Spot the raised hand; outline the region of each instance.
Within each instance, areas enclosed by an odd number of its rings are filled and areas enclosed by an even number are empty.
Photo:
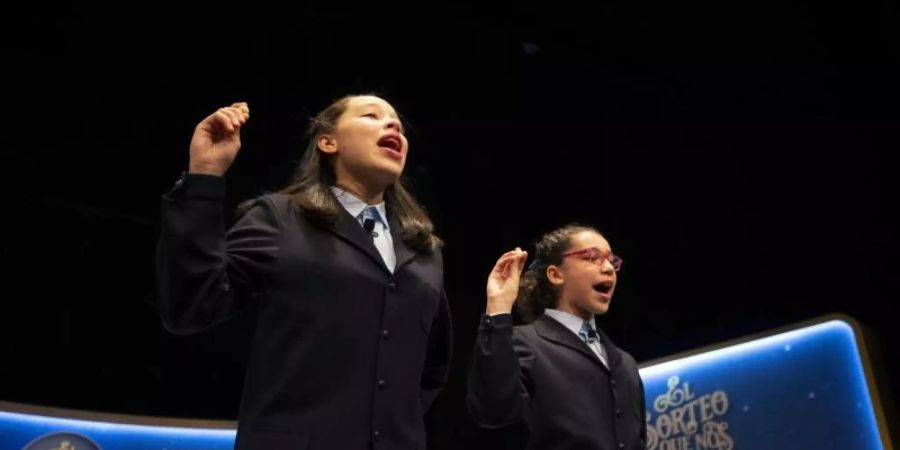
[[[249,108],[246,102],[237,102],[228,107],[221,108],[205,118],[196,127],[190,145],[190,155],[189,172],[210,175],[223,176],[234,160],[241,146],[240,137],[240,130],[249,118]]]
[[[506,253],[499,258],[488,278],[487,285],[487,303],[486,314],[510,313],[517,298],[520,278],[527,256],[527,252],[523,251],[518,247],[514,250]]]

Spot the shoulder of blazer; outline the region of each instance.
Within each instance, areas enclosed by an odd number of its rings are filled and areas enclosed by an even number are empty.
[[[533,347],[535,342],[538,342],[538,334],[537,334],[533,323],[522,325],[513,326],[513,340],[521,343],[530,347]]]
[[[289,196],[277,193],[269,193],[258,198],[259,201],[266,201],[271,204],[279,215],[279,219],[283,220],[288,214],[294,214],[300,211],[291,200]]]
[[[294,207],[289,197],[282,194],[273,193],[269,193],[250,199],[246,204],[249,206],[244,207],[241,215],[245,215],[255,208],[265,204],[277,214],[279,220],[282,220],[285,213],[289,211]]]
[[[278,229],[279,233],[283,233],[284,218],[289,207],[288,203],[274,195],[267,194],[249,200],[240,206],[238,211],[234,218],[237,222],[252,214],[256,215],[256,220],[262,220],[269,223]],[[259,217],[260,212],[264,215]]]
[[[262,203],[267,203],[276,217],[272,217],[277,221],[280,226],[290,222],[305,224],[316,226],[317,222],[309,218],[307,214],[297,205],[292,201],[291,196],[275,192],[261,195],[252,200],[251,207],[246,209],[248,211]]]
[[[431,253],[433,255],[435,263],[442,271],[443,269],[443,256],[442,249],[439,247],[432,250]]]
[[[620,357],[622,364],[627,366],[632,367],[636,370],[639,368],[635,359],[631,354],[624,350],[616,346],[615,349],[618,353]]]
[[[627,357],[627,358],[630,362],[636,366],[637,366],[637,362],[635,358],[628,352],[624,350],[620,349],[620,350],[623,354],[623,357]]]

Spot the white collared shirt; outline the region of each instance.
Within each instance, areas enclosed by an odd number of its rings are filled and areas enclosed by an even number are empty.
[[[580,333],[582,326],[585,322],[582,318],[566,312],[555,309],[547,308],[543,313],[561,323],[581,340]],[[605,366],[609,368],[607,354],[602,342],[599,339],[591,344],[587,344],[594,352]],[[588,322],[595,331],[597,330],[593,316]]]
[[[375,246],[389,270],[393,273],[396,263],[396,255],[393,244],[393,241],[387,219],[386,207],[384,202],[374,205],[369,205],[351,193],[332,185],[331,189],[336,198],[350,215],[359,221],[360,214],[369,206],[374,206],[377,212],[374,231],[377,236],[373,237],[373,242]]]

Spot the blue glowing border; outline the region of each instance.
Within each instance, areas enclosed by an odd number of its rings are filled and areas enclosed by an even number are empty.
[[[684,352],[639,364],[641,377],[645,384],[654,383],[661,383],[663,378],[684,368],[690,367],[694,370],[701,365],[713,365],[720,361],[765,349],[784,347],[793,341],[811,337],[822,332],[841,332],[849,334],[848,338],[852,341],[857,352],[860,372],[857,377],[864,386],[874,411],[875,421],[871,426],[876,427],[884,450],[893,450],[889,427],[884,412],[882,400],[872,368],[870,358],[861,327],[855,319],[843,314],[828,315],[758,334],[748,336]]]
[[[0,401],[0,423],[12,424],[14,428],[25,428],[41,436],[28,440],[33,443],[48,435],[63,431],[73,433],[96,443],[111,441],[121,443],[124,438],[140,441],[142,436],[149,440],[170,441],[174,439],[193,448],[197,445],[212,445],[216,448],[232,448],[236,433],[236,423],[232,421],[177,419],[119,414],[97,413],[75,410],[27,405]]]

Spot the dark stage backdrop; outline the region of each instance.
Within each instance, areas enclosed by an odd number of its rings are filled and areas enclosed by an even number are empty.
[[[4,15],[4,130],[0,138],[4,214],[2,222],[3,311],[0,315],[0,400],[132,414],[222,419],[235,417],[253,316],[242,317],[197,336],[179,337],[164,332],[156,315],[153,262],[160,198],[186,166],[188,144],[194,124],[221,105],[248,100],[253,113],[239,158],[229,174],[229,205],[286,184],[302,145],[305,120],[332,99],[347,93],[378,91],[395,104],[412,125],[408,177],[446,241],[446,281],[455,323],[456,351],[450,384],[429,417],[435,448],[513,448],[522,441],[522,425],[501,431],[479,430],[466,415],[463,403],[465,368],[482,307],[485,278],[497,255],[517,245],[526,248],[542,233],[572,220],[599,226],[625,261],[612,309],[599,325],[640,362],[835,312],[846,313],[868,328],[894,392],[900,391],[900,336],[893,311],[900,289],[900,238],[896,216],[900,37],[897,9],[885,2],[867,0],[840,5],[782,2],[743,4],[603,1],[588,8],[575,2],[533,3],[488,7],[441,2],[412,8],[378,4],[343,10],[324,2],[272,9],[258,5],[205,10],[105,7],[39,9]]]

